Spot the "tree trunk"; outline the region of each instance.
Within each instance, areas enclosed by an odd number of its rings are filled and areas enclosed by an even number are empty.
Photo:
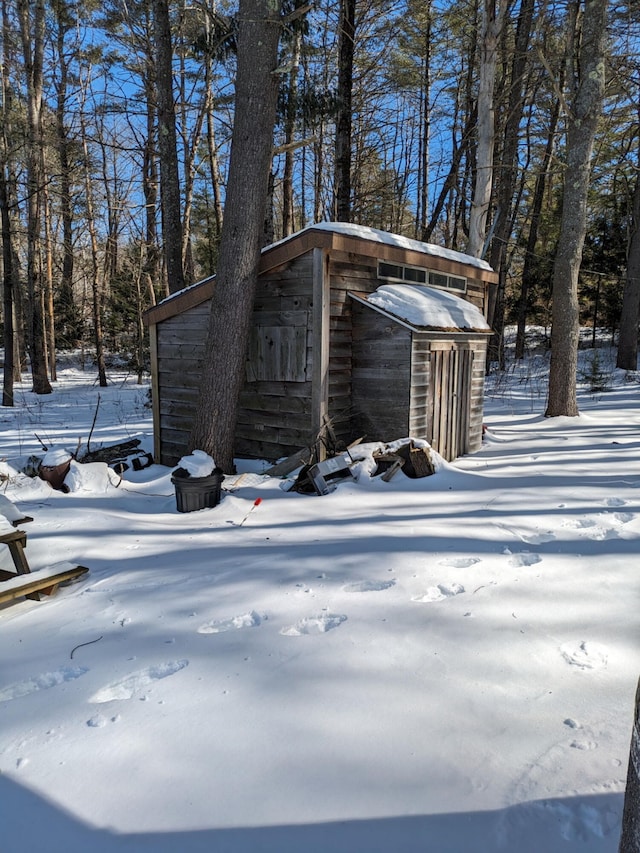
[[[3,120],[1,124],[0,187],[0,224],[2,237],[3,331],[4,359],[2,405],[9,407],[14,406],[14,374],[15,370],[14,351],[14,297],[18,284],[14,260],[16,260],[12,222],[9,210],[9,198],[8,177],[10,164],[9,153],[12,147],[10,123],[12,90],[8,79],[9,57],[9,27],[6,4],[2,2],[2,61],[0,69],[2,87],[0,93],[2,100]]]
[[[602,108],[605,78],[605,56],[607,9],[607,0],[586,0],[583,14],[581,39],[575,40],[580,46],[576,58],[576,77],[575,94],[568,119],[567,152],[560,234],[553,272],[551,355],[548,398],[545,416],[578,416],[576,382],[579,329],[578,279],[586,229],[587,198],[589,187],[594,138]]]
[[[69,66],[65,44],[65,35],[74,25],[65,3],[55,2],[52,6],[56,19],[57,31],[57,55],[56,60],[59,76],[57,91],[55,120],[57,153],[60,161],[59,190],[60,208],[63,242],[62,248],[63,256],[57,302],[59,340],[65,345],[72,348],[80,336],[80,322],[75,305],[73,289],[73,276],[75,259],[73,241],[73,210],[70,157],[69,151],[70,147],[66,122],[68,105]]]
[[[479,258],[483,256],[493,179],[493,157],[495,138],[495,118],[494,95],[498,36],[502,25],[505,3],[501,2],[497,11],[496,4],[497,0],[482,0],[482,29],[479,44],[480,53],[478,102],[477,109],[477,143],[475,184],[469,222],[469,237],[467,251],[471,256]]]
[[[3,385],[2,406],[14,406],[14,339],[13,316],[13,296],[15,287],[13,238],[8,206],[8,196],[5,175],[5,167],[3,162],[0,174],[0,204],[2,239],[3,278],[3,334],[4,356]]]
[[[298,79],[301,45],[301,30],[297,27],[293,35],[292,54],[292,66],[289,75],[289,85],[288,98],[286,106],[285,135],[285,145],[288,146],[285,152],[285,161],[283,177],[283,224],[282,233],[284,237],[291,235],[295,229],[295,217],[293,184],[295,153],[294,154],[293,140],[298,102]]]
[[[145,244],[144,275],[151,281],[155,296],[156,291],[161,296],[169,296],[166,284],[161,287],[160,276],[160,251],[158,245],[158,162],[155,145],[154,125],[155,119],[153,86],[150,79],[151,69],[146,69],[144,84],[146,117],[146,132],[142,160],[143,165],[142,178],[145,218],[144,228],[145,232]]]
[[[515,33],[515,51],[512,62],[504,132],[504,143],[500,163],[496,194],[497,220],[491,246],[490,264],[499,274],[499,282],[489,322],[495,332],[489,343],[487,359],[489,363],[497,361],[504,370],[504,353],[503,344],[506,282],[508,273],[507,262],[507,246],[513,230],[514,204],[518,174],[518,152],[520,141],[520,129],[525,103],[525,78],[528,66],[528,53],[535,0],[522,0]]]
[[[431,0],[427,0],[425,5],[426,25],[424,36],[424,50],[422,82],[420,94],[420,125],[418,178],[417,182],[418,190],[418,195],[416,207],[416,235],[422,237],[426,231],[429,208],[429,178],[431,130],[431,60],[432,46],[431,41],[432,19],[432,5]]]
[[[181,210],[181,199],[178,164],[172,66],[173,56],[172,39],[168,4],[167,0],[153,0],[156,55],[156,80],[158,115],[158,145],[160,165],[161,205],[164,253],[169,292],[174,293],[184,289],[183,248]]]
[[[555,145],[555,141],[560,114],[560,102],[558,98],[552,112],[543,159],[535,181],[529,228],[525,250],[520,294],[518,303],[515,354],[516,359],[524,359],[527,315],[529,294],[535,282],[535,254],[543,208],[543,204]],[[564,65],[561,76],[564,81]]]
[[[86,222],[89,236],[91,249],[92,291],[92,313],[99,384],[100,387],[107,387],[102,316],[102,287],[98,251],[98,238],[94,212],[93,191],[90,169],[90,158],[88,146],[86,124],[84,112],[84,104],[82,104],[80,119],[84,160],[85,184]]]
[[[38,394],[49,394],[52,390],[47,374],[44,339],[42,304],[41,236],[42,191],[44,176],[43,160],[44,152],[42,125],[44,33],[45,29],[45,12],[43,0],[35,0],[32,18],[29,0],[19,0],[18,6],[27,88],[27,125],[28,129],[27,154],[27,337],[31,366],[33,391]]]
[[[240,0],[234,126],[219,261],[212,303],[199,400],[189,446],[208,452],[224,471],[233,471],[233,447],[239,395],[244,379],[245,363],[263,233],[267,187],[271,161],[278,86],[278,76],[273,73],[277,65],[281,10],[273,0]]]
[[[335,162],[335,217],[337,221],[349,222],[351,218],[351,170],[352,148],[352,110],[355,19],[356,0],[342,0],[341,5],[338,44],[338,78],[337,95],[338,109],[336,121]]]
[[[639,680],[635,700],[634,719],[631,740],[630,752],[622,822],[622,831],[619,849],[619,853],[640,853],[640,682]]]
[[[620,321],[619,341],[616,366],[621,369],[632,370],[637,370],[640,302],[640,174],[638,174],[633,195],[632,216],[632,224],[627,261],[627,270]]]
[[[213,194],[213,203],[216,245],[221,233],[223,217],[223,210],[221,200],[221,182],[214,121],[213,99],[213,77],[211,63],[211,58],[208,54],[205,58],[205,75],[206,97],[205,105],[206,119],[207,154],[210,176],[209,178]]]

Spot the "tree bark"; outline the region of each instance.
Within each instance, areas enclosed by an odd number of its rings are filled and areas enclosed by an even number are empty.
[[[201,449],[213,456],[217,465],[227,472],[233,470],[233,446],[239,395],[244,380],[245,362],[262,241],[268,180],[271,161],[278,86],[277,61],[280,26],[280,7],[272,0],[241,0],[238,19],[239,26],[234,126],[219,261],[212,303],[200,393],[190,443],[191,449]]]
[[[298,79],[302,33],[297,27],[293,35],[292,48],[292,66],[289,75],[289,87],[285,120],[285,145],[288,146],[285,152],[285,161],[283,177],[283,208],[282,233],[285,237],[291,235],[295,229],[294,180],[294,163],[295,157],[293,143],[296,116],[298,107]]]
[[[6,3],[2,2],[2,62],[0,66],[3,119],[1,124],[0,187],[0,218],[2,238],[3,328],[4,361],[2,406],[12,407],[14,403],[15,346],[14,341],[14,294],[17,290],[16,259],[12,221],[9,210],[9,182],[8,177],[10,165],[9,154],[12,147],[10,122],[12,90],[8,79],[9,57],[8,43],[9,31]]]
[[[477,111],[477,143],[475,184],[469,222],[469,237],[467,251],[471,256],[479,258],[483,255],[493,180],[493,157],[495,138],[495,116],[494,95],[497,54],[497,42],[504,15],[504,1],[496,8],[496,0],[482,0],[482,29],[479,44],[480,53],[478,102]]]
[[[68,136],[67,123],[69,76],[69,64],[65,43],[66,33],[73,29],[74,21],[65,2],[54,2],[52,6],[56,21],[57,31],[56,35],[58,75],[55,119],[57,151],[60,163],[59,192],[63,242],[62,248],[63,256],[57,303],[59,340],[68,347],[74,347],[80,337],[81,325],[75,303],[73,285],[74,266],[75,262],[73,231],[74,226],[71,175],[70,141]]]
[[[560,234],[553,272],[551,354],[548,397],[545,416],[578,416],[576,383],[579,330],[578,278],[586,230],[587,198],[589,187],[594,138],[602,108],[605,79],[605,54],[607,11],[607,0],[586,0],[583,13],[581,39],[576,40],[577,45],[575,94],[568,119],[567,152]]]
[[[518,150],[520,142],[520,128],[525,105],[525,79],[528,67],[528,50],[532,28],[535,0],[522,0],[515,32],[515,52],[512,60],[509,90],[504,127],[504,141],[497,181],[496,203],[497,211],[495,229],[491,244],[490,264],[499,273],[499,282],[488,320],[494,332],[488,347],[488,362],[499,362],[500,369],[504,369],[504,353],[503,346],[506,282],[508,273],[507,248],[513,226],[518,170]]]
[[[552,159],[555,148],[555,141],[560,113],[560,103],[558,99],[553,109],[550,119],[546,145],[541,165],[535,180],[529,227],[525,250],[520,293],[517,312],[517,325],[515,351],[515,359],[524,359],[525,349],[526,328],[529,294],[535,284],[535,254],[543,208],[543,204],[549,176]]]
[[[335,217],[337,221],[349,222],[351,218],[351,171],[352,149],[352,110],[355,21],[356,0],[342,0],[341,4],[338,46],[338,82],[337,93],[338,109],[336,121],[335,162]]]
[[[621,312],[617,361],[617,367],[622,369],[631,370],[637,370],[640,303],[640,171],[637,177],[633,196],[632,213],[632,225],[627,262],[627,271]]]
[[[164,252],[169,292],[174,293],[184,289],[183,244],[181,209],[181,198],[179,176],[172,68],[173,56],[172,39],[168,4],[167,0],[153,0],[155,42],[156,48],[156,78],[158,121],[158,146],[159,152],[162,222]]]
[[[619,853],[640,853],[640,682],[639,680],[635,701],[635,708],[630,750],[626,788],[622,821],[622,831],[619,849]]]
[[[31,365],[33,392],[39,394],[50,394],[52,390],[47,374],[42,307],[41,230],[42,193],[44,174],[43,156],[44,152],[42,125],[43,93],[43,69],[45,18],[44,0],[37,0],[33,6],[33,17],[28,0],[19,0],[18,9],[27,87],[27,125],[28,129],[27,154],[27,337]]]

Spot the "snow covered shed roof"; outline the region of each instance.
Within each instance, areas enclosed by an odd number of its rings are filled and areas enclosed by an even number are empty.
[[[381,260],[418,266],[427,266],[431,269],[448,274],[463,275],[491,284],[497,284],[497,275],[487,262],[456,251],[376,229],[349,223],[331,222],[322,222],[310,226],[263,249],[261,254],[260,273],[264,274],[316,248],[337,252],[367,255]],[[212,296],[215,279],[213,275],[178,292],[173,294],[145,313],[145,322],[149,325],[154,325],[206,301]]]
[[[424,285],[389,284],[380,286],[375,292],[369,295],[350,292],[352,298],[396,319],[403,321],[414,330],[424,331],[471,332],[490,334],[491,329],[482,313],[476,306],[454,294]]]
[[[337,236],[367,241],[407,251],[417,252],[435,258],[445,259],[453,262],[475,267],[486,272],[493,272],[491,266],[485,261],[463,253],[432,244],[366,226],[351,223],[335,222],[320,222],[312,225],[263,249],[263,254],[275,248],[284,246],[306,234],[321,231]]]

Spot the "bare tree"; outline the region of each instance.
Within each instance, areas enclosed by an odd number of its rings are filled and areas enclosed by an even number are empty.
[[[180,188],[177,149],[177,142],[172,70],[173,54],[172,38],[168,4],[167,0],[153,0],[154,24],[156,55],[156,79],[158,122],[158,142],[160,169],[162,224],[165,260],[169,291],[172,293],[184,289],[183,242]]]
[[[480,57],[479,66],[479,88],[477,106],[477,139],[475,184],[470,213],[467,252],[471,255],[478,258],[483,255],[486,238],[486,229],[491,198],[493,177],[493,156],[495,140],[495,117],[494,94],[496,71],[498,37],[503,25],[507,1],[482,0],[482,23],[479,44]]]
[[[631,231],[627,259],[627,268],[620,322],[619,339],[617,358],[617,367],[622,369],[631,370],[637,370],[640,302],[640,166],[636,178],[632,202]]]
[[[45,15],[44,0],[37,0],[33,5],[27,0],[17,0],[23,54],[27,96],[27,323],[27,339],[31,364],[33,391],[39,394],[49,394],[52,390],[48,377],[45,350],[42,296],[41,218],[43,203],[44,160],[43,123],[43,69],[45,26]]]
[[[351,167],[352,145],[352,110],[355,27],[356,0],[341,0],[338,45],[338,80],[337,95],[338,107],[336,123],[335,156],[335,218],[339,221],[351,221]]]
[[[576,416],[578,412],[576,389],[577,359],[579,339],[578,277],[586,232],[587,202],[591,170],[591,162],[595,135],[602,109],[605,83],[605,61],[606,29],[608,5],[607,0],[586,0],[581,16],[576,14],[578,28],[568,36],[575,36],[574,69],[572,100],[567,118],[566,164],[560,235],[554,264],[550,374],[546,416]],[[572,4],[575,13],[580,11],[580,1]]]
[[[259,262],[272,151],[278,84],[276,71],[281,24],[279,4],[268,0],[241,0],[238,19],[239,25],[234,126],[219,261],[212,304],[199,400],[190,444],[211,454],[222,469],[233,470],[233,447],[239,395],[244,377],[244,368]]]

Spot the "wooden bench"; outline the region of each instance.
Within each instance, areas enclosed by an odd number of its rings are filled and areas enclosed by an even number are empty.
[[[12,572],[0,569],[0,604],[22,597],[40,601],[40,594],[52,595],[61,583],[74,579],[88,572],[88,568],[65,562],[53,565],[32,573],[24,551],[26,544],[26,533],[18,529],[0,533],[0,543],[8,546],[16,571]]]

